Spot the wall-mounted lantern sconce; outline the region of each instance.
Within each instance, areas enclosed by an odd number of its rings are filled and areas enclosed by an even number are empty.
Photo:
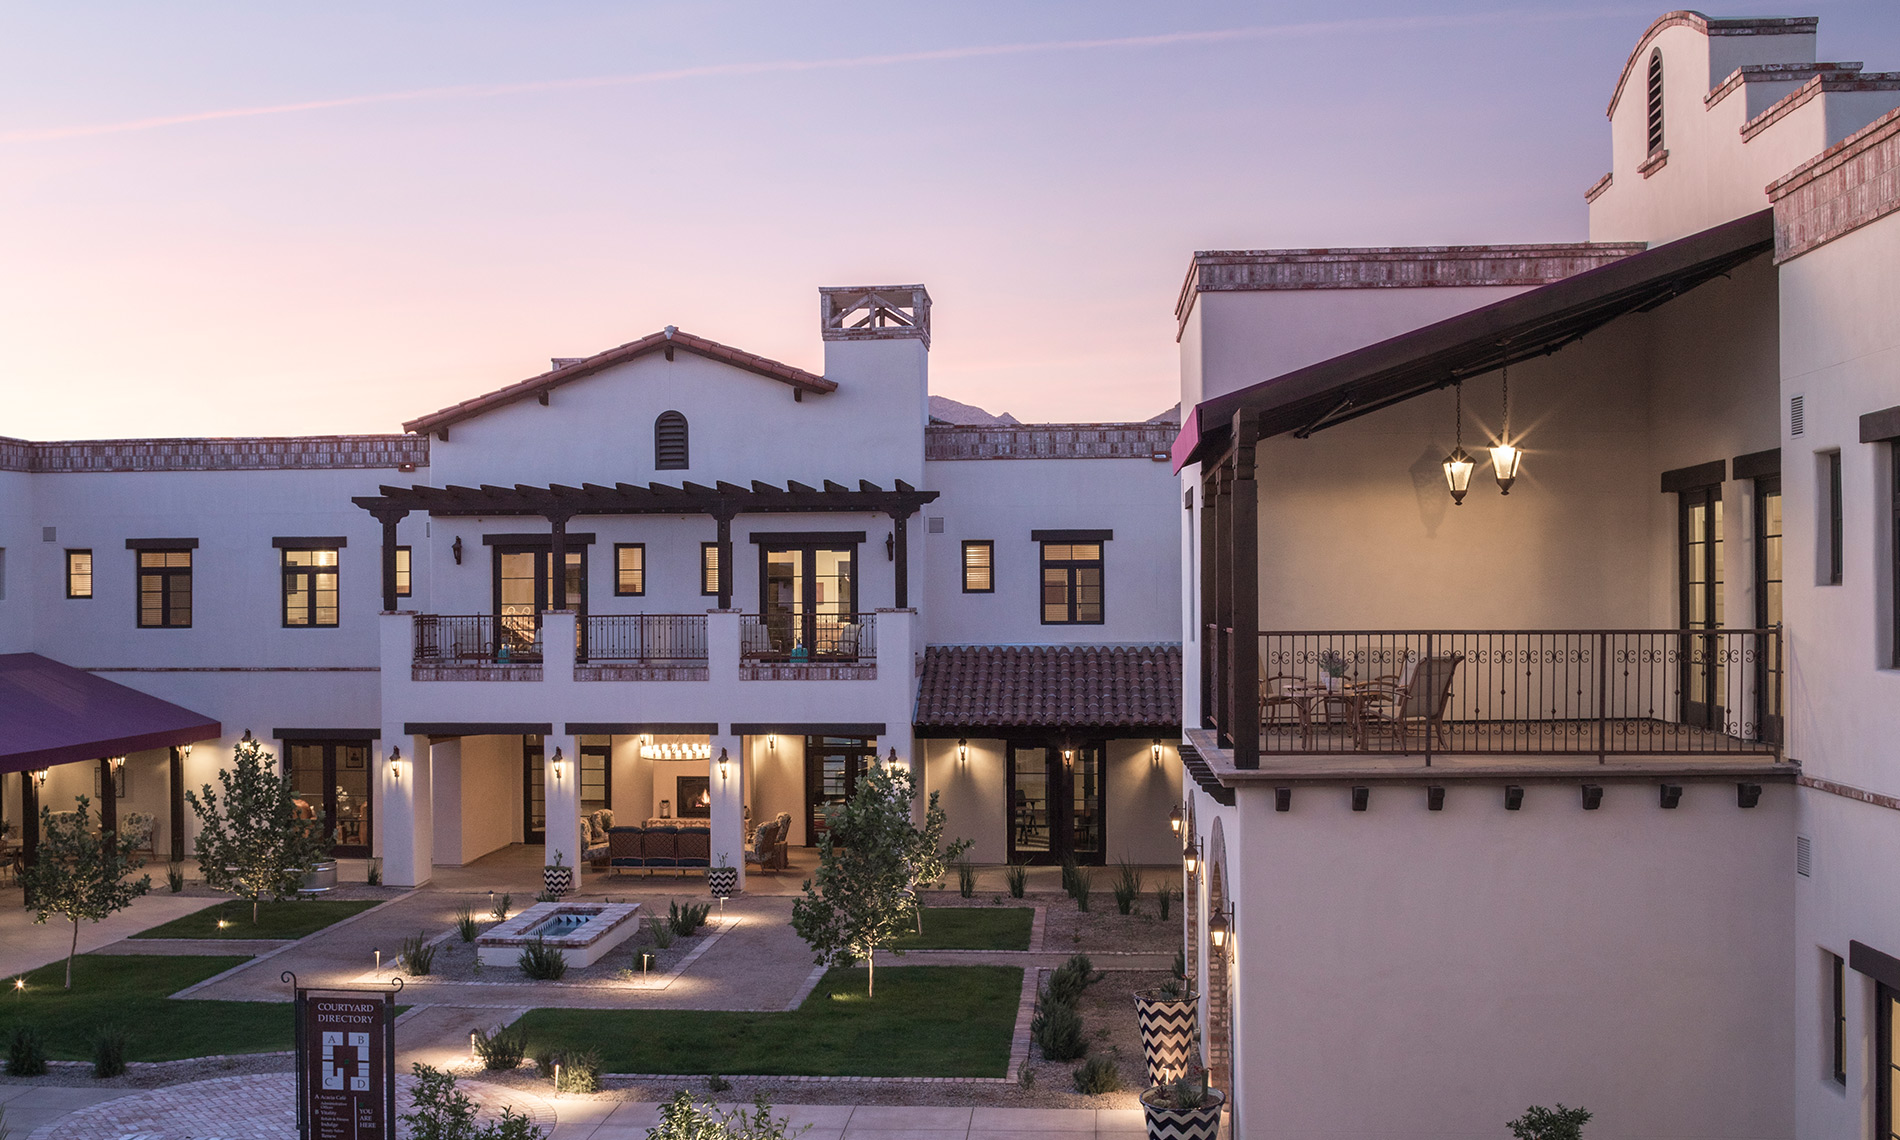
[[[1445,798],[1445,787],[1441,785],[1432,785],[1427,787],[1428,811],[1443,811]]]
[[[557,747],[550,762],[552,775],[558,781],[564,777],[564,754],[561,748]]]
[[[1744,809],[1755,808],[1759,802],[1762,792],[1762,785],[1757,783],[1738,783],[1738,806]]]
[[[1171,809],[1168,818],[1169,825],[1173,834],[1177,836],[1181,834],[1184,822],[1184,818],[1179,803]]]
[[[730,759],[728,749],[722,748],[718,760],[719,775],[723,783],[729,779]]]
[[[768,733],[768,750],[772,751],[776,751],[776,733]]]
[[[399,747],[393,748],[388,757],[391,779],[399,781],[401,777],[401,767],[402,755]]]
[[[1599,810],[1603,797],[1603,789],[1602,785],[1584,784],[1581,789],[1582,799],[1582,806],[1584,810]]]
[[[1351,809],[1356,812],[1363,812],[1369,809],[1369,786],[1352,786],[1351,791]]]
[[[1228,947],[1232,930],[1230,916],[1231,906],[1218,909],[1210,916],[1208,924],[1208,935],[1211,946],[1216,954],[1224,954]]]
[[[32,770],[28,774],[36,789],[43,788],[50,774],[50,768],[40,768],[42,769]]]
[[[957,743],[957,756],[959,763],[967,763],[967,739],[959,739]],[[1178,823],[1176,829],[1178,834]]]
[[[1152,739],[1151,752],[1152,760],[1154,764],[1159,765],[1162,759],[1162,741],[1158,738]]]
[[[122,755],[110,758],[108,762],[114,772],[122,770],[126,762],[126,757]]]
[[[1674,809],[1678,807],[1682,798],[1683,790],[1682,785],[1662,784],[1660,788],[1660,806],[1664,809]]]
[[[241,739],[241,743],[255,743],[255,741],[251,731],[247,727]]]
[[[1065,767],[1073,767],[1074,748],[1065,746],[1062,750],[1062,755]]]
[[[885,541],[885,546],[887,554],[887,561],[895,562],[896,543],[894,532],[888,532]]]
[[[193,744],[187,743],[176,747],[181,760],[188,760],[192,754]]]
[[[453,541],[451,545],[451,551],[454,563],[461,566],[463,559],[463,542],[461,537],[457,536]]]
[[[1200,847],[1197,840],[1190,837],[1183,849],[1183,857],[1186,873],[1191,876],[1197,873],[1200,861]]]
[[[1524,794],[1524,787],[1517,785],[1506,785],[1504,790],[1505,796],[1505,810],[1515,811],[1520,810],[1523,802]]]
[[[895,767],[903,764],[894,747],[890,747],[886,760],[887,765]]]

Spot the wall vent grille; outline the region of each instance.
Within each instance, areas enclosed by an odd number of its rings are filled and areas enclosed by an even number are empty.
[[[939,534],[944,533],[944,518],[940,516],[927,516],[927,532],[931,534]]]
[[[1811,877],[1812,871],[1812,863],[1811,842],[1808,836],[1798,836],[1796,847],[1796,866],[1797,874],[1804,877]]]
[[[53,543],[57,541],[57,528],[54,526],[46,526],[42,528],[43,534],[43,542],[48,543]]]
[[[1801,436],[1804,432],[1804,396],[1800,395],[1790,397],[1790,435],[1795,436]]]

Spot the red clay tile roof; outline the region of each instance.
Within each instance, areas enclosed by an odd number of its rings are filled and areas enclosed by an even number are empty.
[[[926,649],[915,720],[918,727],[1175,727],[1180,724],[1181,652],[1178,644],[1129,646],[933,646]]]
[[[434,432],[498,406],[545,393],[564,384],[651,352],[678,349],[735,366],[816,394],[835,392],[837,383],[822,376],[669,327],[661,331],[498,390],[405,423],[405,431],[423,433]]]

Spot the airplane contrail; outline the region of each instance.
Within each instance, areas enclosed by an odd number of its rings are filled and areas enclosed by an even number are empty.
[[[709,65],[623,74],[491,84],[471,84],[363,94],[151,117],[115,122],[19,130],[0,134],[0,143],[44,142],[136,132],[202,123],[413,101],[488,98],[518,94],[660,84],[686,80],[868,68],[1037,54],[1186,45],[1318,35],[1342,32],[1395,32],[1438,29],[1498,22],[1541,23],[1628,15],[1629,10],[1560,11],[1510,10],[1452,16],[1381,17],[1164,33],[1135,36],[997,44],[810,60],[776,60]]]

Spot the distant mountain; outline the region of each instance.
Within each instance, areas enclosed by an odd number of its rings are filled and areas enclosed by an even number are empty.
[[[956,425],[1016,425],[1021,422],[1008,413],[994,415],[980,408],[937,395],[930,395],[929,400],[929,415],[932,422]]]

